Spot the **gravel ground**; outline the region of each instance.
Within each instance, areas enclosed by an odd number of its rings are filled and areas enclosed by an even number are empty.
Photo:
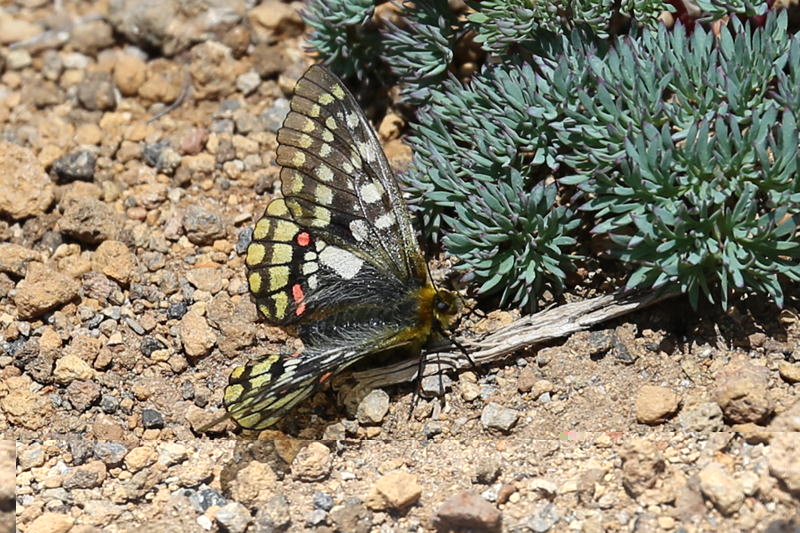
[[[251,436],[223,423],[202,434],[199,429],[221,414],[221,397],[230,369],[248,359],[296,345],[286,333],[258,322],[244,282],[242,255],[251,226],[277,188],[276,136],[295,82],[311,61],[304,55],[299,4],[208,1],[214,17],[196,13],[190,0],[69,2],[59,12],[48,1],[30,0],[0,6],[0,432],[16,442],[16,524],[21,532],[172,531],[397,531],[466,530],[511,531],[766,531],[780,533],[800,530],[800,331],[798,294],[789,294],[784,311],[750,298],[739,311],[686,313],[687,302],[677,299],[543,347],[536,347],[494,367],[453,376],[443,402],[423,399],[412,409],[413,384],[375,391],[359,401],[342,401],[334,391],[322,391],[274,430]],[[403,169],[411,154],[400,138],[403,119],[390,112],[378,127],[392,165]],[[467,328],[476,336],[513,320],[514,314],[496,311]],[[0,493],[0,530],[10,529],[11,488]],[[0,455],[10,466],[9,440]]]

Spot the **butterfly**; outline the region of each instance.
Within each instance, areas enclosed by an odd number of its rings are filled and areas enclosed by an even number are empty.
[[[258,430],[268,428],[335,375],[372,354],[400,347],[418,354],[432,335],[446,330],[459,309],[456,293],[435,287],[415,235],[405,202],[376,134],[351,93],[337,77],[321,65],[313,65],[297,82],[288,114],[278,134],[277,162],[280,166],[281,196],[270,201],[263,216],[257,221],[246,254],[247,281],[258,311],[269,324],[294,327],[305,348],[290,355],[273,354],[232,370],[223,400],[228,415],[243,428]]]

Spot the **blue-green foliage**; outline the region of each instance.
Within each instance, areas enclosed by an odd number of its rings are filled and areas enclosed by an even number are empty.
[[[561,293],[567,270],[571,269],[574,258],[565,253],[563,249],[571,249],[577,242],[568,234],[575,230],[579,222],[570,208],[556,205],[558,187],[554,184],[539,183],[531,187],[516,168],[506,166],[508,177],[495,183],[479,183],[477,193],[469,195],[465,201],[456,204],[454,216],[443,216],[451,230],[442,238],[448,252],[464,261],[455,268],[469,271],[482,283],[478,289],[482,293],[499,292],[501,305],[513,302],[520,306],[533,305],[532,298],[546,288]]]
[[[487,0],[479,2],[470,2],[470,6],[476,11],[466,16],[470,23],[469,27],[476,32],[475,41],[481,44],[488,51],[501,54],[513,47],[519,47],[536,50],[544,33],[556,34],[580,28],[587,29],[600,38],[606,38],[614,29],[615,17],[627,16],[640,25],[655,28],[662,12],[674,10],[667,2],[652,0],[621,0],[616,7],[617,0],[582,0],[566,1],[560,0],[545,2],[534,0]]]
[[[633,267],[628,287],[653,287],[668,284],[677,285],[696,306],[700,294],[726,305],[730,290],[752,290],[770,295],[779,304],[783,299],[778,274],[794,280],[800,279],[800,248],[795,242],[795,229],[799,210],[797,106],[779,112],[780,103],[769,93],[787,63],[795,63],[789,73],[797,70],[798,42],[785,33],[785,17],[771,18],[764,28],[752,32],[734,23],[735,35],[724,28],[718,39],[698,28],[686,43],[682,33],[661,31],[617,47],[592,69],[591,82],[575,93],[589,113],[573,116],[574,121],[558,125],[560,141],[573,143],[564,158],[577,173],[561,182],[578,185],[587,198],[580,208],[593,213],[596,233],[607,233],[618,247],[609,252]],[[788,82],[779,94],[791,100]],[[645,64],[654,65],[652,70],[640,67]],[[601,144],[593,140],[604,134]]]
[[[430,87],[436,87],[443,80],[448,67],[453,59],[453,49],[461,26],[454,15],[448,8],[446,0],[433,0],[414,3],[410,6],[404,5],[401,12],[407,24],[403,27],[391,25],[385,33],[385,42],[386,54],[395,59],[388,66],[403,88],[404,100],[417,105],[425,104],[430,95]]]
[[[326,0],[312,2],[304,14],[304,20],[313,30],[308,41],[310,46],[320,54],[322,62],[343,77],[365,78],[379,66],[382,42],[379,32],[371,20],[375,10],[373,0]]]
[[[800,280],[800,246],[795,244],[800,204],[797,124],[800,119],[800,45],[797,38],[787,33],[785,14],[770,13],[763,28],[752,28],[735,17],[717,36],[696,23],[690,34],[680,26],[669,30],[655,21],[665,6],[661,1],[619,1],[619,13],[634,16],[629,34],[615,38],[609,1],[549,2],[490,0],[470,5],[475,11],[455,19],[442,2],[421,2],[403,9],[407,24],[383,29],[382,60],[403,83],[406,100],[419,105],[409,141],[415,155],[411,170],[402,177],[426,234],[443,246],[472,277],[481,294],[498,294],[504,304],[530,305],[542,289],[561,290],[567,273],[580,258],[575,249],[587,239],[586,228],[610,245],[602,252],[629,267],[628,288],[673,287],[686,292],[695,306],[701,297],[726,305],[733,293],[760,292],[782,303],[781,279]],[[453,51],[468,30],[491,58],[469,81],[454,77]],[[750,16],[764,14],[764,3],[700,1],[710,20],[732,11]]]

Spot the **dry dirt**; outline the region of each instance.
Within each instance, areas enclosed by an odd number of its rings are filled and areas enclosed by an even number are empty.
[[[234,365],[296,344],[284,332],[258,322],[244,282],[242,253],[252,225],[278,187],[274,140],[295,82],[312,60],[304,56],[299,4],[216,2],[216,18],[194,14],[188,1],[56,3],[30,0],[0,5],[0,432],[16,444],[16,525],[19,532],[216,531],[587,531],[800,531],[800,302],[791,291],[783,310],[752,298],[726,314],[712,308],[694,311],[679,297],[587,332],[524,350],[500,364],[455,375],[443,399],[421,399],[412,410],[413,384],[376,391],[348,409],[334,391],[322,391],[274,429],[255,435],[236,430],[231,422],[203,433],[199,429],[221,414],[222,390]],[[393,118],[377,125],[392,164],[402,170],[411,157]],[[514,319],[511,313],[497,312],[466,324],[466,334],[476,337]],[[11,494],[3,476],[0,525],[10,531]]]

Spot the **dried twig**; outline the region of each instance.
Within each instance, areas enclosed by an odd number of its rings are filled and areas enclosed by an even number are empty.
[[[485,364],[499,360],[529,346],[584,330],[604,321],[641,309],[676,295],[676,292],[659,293],[652,291],[621,291],[608,295],[552,308],[520,319],[480,339],[457,338],[470,353],[470,357],[478,364]],[[368,390],[393,384],[412,381],[417,378],[418,360],[410,359],[388,366],[353,373],[350,379],[355,380],[357,389]],[[423,372],[424,376],[455,369],[468,368],[470,364],[459,350],[451,350],[429,355]]]

